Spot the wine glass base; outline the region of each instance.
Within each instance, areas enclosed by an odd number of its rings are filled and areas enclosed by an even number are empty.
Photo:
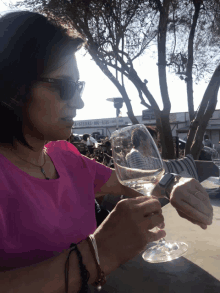
[[[151,247],[146,250],[142,255],[143,259],[148,262],[153,263],[158,263],[167,262],[178,258],[187,252],[188,246],[186,243],[182,242],[172,241],[166,242],[168,241],[160,241],[159,243],[155,243],[155,245],[150,244]]]

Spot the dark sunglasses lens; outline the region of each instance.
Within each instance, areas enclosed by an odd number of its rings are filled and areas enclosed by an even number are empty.
[[[74,96],[76,88],[74,84],[64,81],[62,81],[61,86],[61,98],[64,100],[70,100]]]

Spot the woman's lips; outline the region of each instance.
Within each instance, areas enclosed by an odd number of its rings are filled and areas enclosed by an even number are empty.
[[[60,118],[65,121],[69,121],[73,122],[73,117],[69,118],[71,117],[68,117],[64,118]]]
[[[72,118],[67,120],[68,119],[61,118],[61,119],[66,126],[66,127],[71,128],[73,126],[74,122]]]

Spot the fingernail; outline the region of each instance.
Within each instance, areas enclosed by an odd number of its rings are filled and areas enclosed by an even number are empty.
[[[159,223],[158,228],[163,229],[164,229],[165,225],[164,221],[163,223],[160,224]]]
[[[161,230],[163,234],[162,233],[163,237],[162,235],[163,239],[166,235],[166,234],[165,230]]]

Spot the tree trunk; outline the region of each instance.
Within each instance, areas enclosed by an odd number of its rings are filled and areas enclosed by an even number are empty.
[[[194,105],[193,88],[193,83],[192,74],[189,74],[187,78],[188,79],[187,82],[187,95],[188,105],[189,117],[190,121],[192,121],[194,117]]]
[[[188,53],[187,72],[187,76],[186,80],[187,84],[187,88],[188,108],[190,121],[192,121],[194,118],[194,109],[193,90],[193,84],[192,71],[194,59],[194,54],[193,56],[194,50],[194,42],[195,32],[199,16],[201,6],[201,2],[197,3],[194,2],[195,10],[193,18],[193,22],[192,24],[188,42]]]
[[[213,114],[213,113],[215,110],[217,102],[217,94],[219,93],[215,93],[215,97],[213,97],[213,98],[204,116],[204,118],[201,122],[201,125],[199,125],[194,142],[192,145],[191,149],[191,153],[196,161],[197,159],[198,161],[202,147],[202,143],[205,131],[209,121]]]
[[[168,18],[169,14],[170,0],[164,0],[163,6],[160,11],[159,31],[158,34],[158,67],[159,81],[161,94],[165,113],[170,114],[171,106],[169,96],[167,83],[166,68],[166,42],[167,30]]]
[[[162,155],[163,159],[173,159],[174,157],[174,148],[171,128],[169,120],[169,113],[168,115],[166,111],[160,111],[160,110],[155,100],[152,95],[148,89],[146,84],[143,82],[141,80],[134,70],[133,71],[131,70],[128,77],[138,90],[139,88],[148,100],[151,105],[151,106],[155,113],[156,119],[156,123],[160,136],[161,143],[162,147]],[[140,102],[144,105],[143,101]]]
[[[193,155],[194,159],[198,159],[202,146],[203,135],[204,135],[207,125],[215,109],[217,101],[217,97],[220,85],[220,64],[219,64],[214,73],[208,85],[201,104],[199,109],[194,120],[191,122],[190,129],[188,135],[186,147],[185,154],[189,154],[190,153]]]
[[[158,116],[156,113],[156,125],[158,129],[160,134],[160,138],[162,149],[162,158],[167,160],[170,159],[174,159],[174,147],[172,133],[169,119],[169,115],[168,117],[167,114],[162,111],[161,110]]]
[[[112,74],[106,65],[102,62],[100,60],[97,56],[98,53],[94,51],[94,49],[90,46],[88,49],[88,51],[98,66],[102,71],[111,81],[117,88],[121,94],[124,102],[125,102],[126,106],[128,111],[127,112],[129,119],[131,120],[132,124],[139,124],[139,122],[135,116],[134,115],[130,101],[124,86],[122,86],[119,82]]]
[[[170,124],[169,117],[171,109],[171,105],[168,90],[166,71],[166,44],[167,28],[169,12],[170,5],[171,1],[169,0],[164,0],[163,5],[160,9],[159,34],[158,32],[158,66],[159,80],[160,88],[163,104],[163,111],[160,111],[160,115],[156,114],[157,120],[157,126],[159,130],[162,147],[162,155],[163,159],[173,159],[175,155],[174,152],[174,148],[171,129]]]

